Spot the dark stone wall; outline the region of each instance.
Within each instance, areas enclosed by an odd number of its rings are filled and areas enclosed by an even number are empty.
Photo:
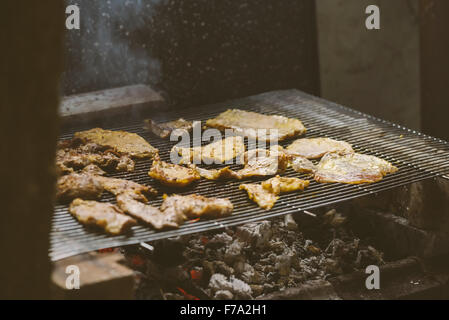
[[[79,4],[81,11],[81,30],[68,32],[66,41],[67,53],[63,90],[65,94],[77,93],[137,83],[147,83],[162,91],[171,103],[182,105],[202,104],[281,88],[298,88],[310,93],[319,93],[319,80],[314,0],[246,0],[242,1],[226,0],[151,0],[131,1],[111,0],[107,1],[67,0],[67,4]]]

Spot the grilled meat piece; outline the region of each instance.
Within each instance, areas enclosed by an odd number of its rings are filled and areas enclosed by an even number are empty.
[[[104,188],[100,181],[93,175],[89,174],[85,174],[71,173],[71,174],[60,177],[57,182],[57,199],[62,202],[70,201],[76,198],[91,199],[99,199],[103,192]]]
[[[62,162],[58,162],[57,160],[56,165],[56,171],[58,176],[61,176],[73,173],[76,171],[72,168],[67,166]]]
[[[309,160],[301,156],[289,156],[289,164],[296,172],[301,173],[312,173],[316,170],[316,166]]]
[[[266,115],[253,112],[236,109],[231,109],[222,113],[215,118],[206,121],[206,126],[216,128],[220,130],[233,129],[236,134],[248,137],[249,138],[270,141],[276,140],[280,141],[290,137],[294,137],[306,133],[306,129],[300,120],[277,115]],[[277,133],[272,132],[270,136],[270,129],[276,129]],[[257,130],[260,129],[266,129],[266,133]]]
[[[117,196],[120,194],[130,191],[135,192],[144,196],[153,196],[157,195],[157,191],[149,186],[142,185],[133,181],[129,180],[121,179],[106,177],[96,176],[96,179],[101,183],[105,190]]]
[[[272,192],[264,188],[259,184],[241,184],[239,187],[240,190],[246,190],[248,194],[249,199],[253,200],[256,203],[262,208],[266,210],[270,210],[274,205],[279,198]]]
[[[145,127],[149,130],[154,134],[164,139],[170,137],[171,133],[176,130],[185,130],[189,133],[193,128],[193,123],[182,118],[174,121],[158,124],[151,119],[144,120],[145,124]]]
[[[56,156],[56,164],[60,174],[67,174],[83,168],[92,164],[94,164],[107,171],[117,171],[121,172],[123,171],[130,172],[134,170],[134,161],[126,154],[118,156],[113,150],[107,150],[95,144],[87,144],[85,145],[81,145],[75,148],[58,149]]]
[[[68,211],[80,222],[87,225],[95,225],[102,228],[103,230],[112,235],[118,235],[124,233],[132,226],[136,224],[136,221],[122,212],[118,207],[112,204],[94,201],[84,200],[77,198],[71,204]]]
[[[81,169],[91,164],[95,164],[104,169],[110,171],[114,170],[119,162],[119,158],[112,153],[104,153],[106,154],[96,153],[84,152],[79,149],[67,149],[63,150],[57,150],[56,161],[58,167],[63,168],[71,168],[71,170],[75,169],[76,170]]]
[[[133,217],[153,227],[157,230],[171,228],[177,228],[185,221],[186,217],[182,214],[174,211],[170,212],[163,212],[157,208],[142,202],[146,202],[141,196],[141,195],[132,191],[128,191],[117,196],[117,204],[121,210]]]
[[[101,169],[101,168],[94,164],[90,164],[82,169],[81,172],[82,173],[93,175],[103,176],[107,173]]]
[[[105,147],[111,148],[122,154],[128,154],[134,158],[152,158],[158,154],[158,150],[152,146],[143,138],[137,134],[124,131],[112,131],[99,128],[95,128],[90,130],[75,133],[75,138],[79,138]]]
[[[116,167],[116,170],[119,172],[133,172],[135,168],[135,162],[127,155],[121,155],[119,159],[119,161]]]
[[[210,164],[214,163],[219,164],[229,161],[241,155],[245,152],[245,147],[243,138],[239,136],[231,136],[219,141],[214,142],[205,146],[199,146],[191,148],[187,148],[175,146],[173,147],[172,152],[178,153],[182,158],[180,163],[186,164],[189,163],[198,163],[202,162],[206,164]]]
[[[287,193],[297,191],[301,191],[310,185],[310,181],[292,177],[280,177],[278,174],[277,176],[263,182],[261,184],[263,188],[275,194],[275,195],[279,195],[282,193]]]
[[[172,216],[183,215],[188,219],[193,219],[202,217],[217,218],[223,217],[231,215],[233,210],[233,206],[230,200],[221,198],[207,198],[196,194],[184,196],[176,195],[168,196],[164,194],[164,200],[160,209],[166,214]]]
[[[265,149],[253,149],[246,152],[243,158],[245,163],[244,168],[236,172],[240,179],[257,176],[268,176],[273,175],[284,172],[288,165],[288,159],[287,155],[283,152],[282,147],[278,146],[272,146],[269,150]]]
[[[193,182],[200,179],[200,176],[196,169],[191,168],[187,168],[182,166],[164,162],[159,160],[154,160],[149,172],[149,176],[159,181],[163,184],[172,187],[184,187],[189,185]]]
[[[278,196],[283,193],[293,192],[294,191],[303,190],[311,183],[307,180],[302,180],[297,178],[281,177],[278,175],[272,178],[265,181],[260,184],[241,184],[239,187],[240,190],[246,190],[248,194],[249,199],[253,200],[256,203],[262,208],[266,210],[270,210],[274,205],[279,198]]]
[[[315,159],[320,158],[327,153],[332,152],[353,152],[352,146],[349,143],[328,138],[303,138],[295,141],[286,148],[286,153],[297,156],[301,156],[308,159]]]
[[[323,157],[318,165],[315,174],[315,179],[317,182],[328,183],[337,182],[351,184],[373,183],[381,180],[386,174],[396,172],[398,169],[389,162],[374,156],[356,153],[328,153]]]
[[[190,167],[196,170],[199,174],[202,177],[209,180],[215,180],[236,179],[240,179],[240,175],[239,175],[234,171],[227,167],[219,169],[206,169],[198,167],[194,165],[190,165]]]

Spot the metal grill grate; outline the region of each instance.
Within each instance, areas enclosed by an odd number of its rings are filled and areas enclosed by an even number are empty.
[[[320,184],[313,181],[304,192],[282,195],[272,210],[265,211],[249,200],[245,191],[238,190],[240,181],[219,182],[203,180],[189,189],[175,191],[181,194],[197,193],[206,196],[229,197],[234,205],[234,214],[226,218],[187,223],[176,230],[156,232],[142,225],[133,227],[130,234],[113,237],[87,229],[76,221],[68,212],[66,205],[56,205],[52,224],[50,258],[55,260],[98,249],[127,245],[205,231],[257,221],[291,213],[295,213],[375,193],[399,186],[442,175],[449,173],[449,143],[400,126],[306,94],[296,90],[271,92],[215,105],[167,112],[152,117],[158,121],[172,120],[182,117],[189,120],[206,120],[229,108],[239,108],[269,114],[277,114],[301,119],[308,130],[306,137],[328,137],[349,142],[357,152],[375,155],[391,162],[399,168],[399,172],[387,176],[379,183],[360,185],[330,184]],[[171,148],[175,143],[157,138],[144,130],[142,121],[107,129],[122,130],[138,133],[160,150],[161,159],[168,161]],[[159,185],[147,175],[152,162],[147,160],[137,162],[135,172],[127,174],[115,174],[111,176],[134,180],[140,183],[151,185],[160,190],[161,194],[174,192]],[[63,134],[60,139],[71,138],[74,131],[90,129],[82,126]],[[289,169],[284,176],[308,178]],[[101,201],[115,202],[114,196],[105,194]],[[162,203],[161,195],[150,203],[158,207]],[[292,142],[290,140],[280,143],[285,146]]]

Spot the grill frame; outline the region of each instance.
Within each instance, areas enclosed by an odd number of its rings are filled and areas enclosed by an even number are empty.
[[[129,245],[183,235],[214,230],[267,219],[291,213],[297,213],[376,193],[423,180],[449,174],[449,143],[445,141],[322,99],[318,98],[297,90],[283,90],[270,92],[222,103],[197,107],[181,110],[167,110],[151,117],[157,121],[167,121],[183,117],[188,120],[206,120],[229,108],[238,108],[268,114],[275,114],[299,118],[308,130],[306,137],[315,137],[322,136],[346,141],[352,144],[356,152],[375,155],[389,161],[398,166],[399,171],[374,184],[355,185],[335,184],[319,184],[312,180],[310,186],[304,192],[282,195],[272,210],[265,211],[249,200],[245,191],[237,190],[241,181],[218,182],[202,180],[190,188],[179,190],[168,189],[161,186],[147,175],[152,161],[137,161],[135,173],[117,173],[110,176],[128,179],[155,187],[163,193],[191,194],[196,193],[207,196],[229,197],[235,206],[234,215],[225,218],[187,223],[176,230],[156,232],[143,225],[133,227],[131,235],[110,236],[85,228],[69,214],[67,205],[56,205],[52,221],[52,230],[50,236],[50,258],[54,261],[82,253],[105,248]],[[143,128],[143,118],[127,123],[120,123],[120,119],[113,125],[104,125],[104,129],[121,130],[138,133],[154,146],[160,149],[161,158],[166,161],[170,158],[168,151],[177,143],[157,138]],[[74,132],[92,128],[92,125],[86,123],[68,128],[63,133],[60,138],[65,139],[71,138]],[[289,169],[284,176],[308,177]],[[101,201],[115,202],[115,197],[105,194]],[[162,202],[160,194],[151,204],[158,206]],[[285,146],[295,139],[289,139],[279,144]],[[264,179],[248,179],[259,181]]]

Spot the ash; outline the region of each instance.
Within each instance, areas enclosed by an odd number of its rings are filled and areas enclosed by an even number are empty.
[[[290,287],[297,287],[309,280],[325,280],[331,277],[363,269],[370,264],[383,265],[383,253],[353,235],[344,215],[331,210],[315,219],[312,223],[298,224],[290,215],[272,220],[246,224],[241,226],[227,229],[223,232],[200,234],[159,241],[151,244],[155,247],[154,254],[146,257],[140,252],[127,249],[126,254],[129,264],[139,271],[136,293],[138,299],[254,299],[275,291],[280,291]]]

